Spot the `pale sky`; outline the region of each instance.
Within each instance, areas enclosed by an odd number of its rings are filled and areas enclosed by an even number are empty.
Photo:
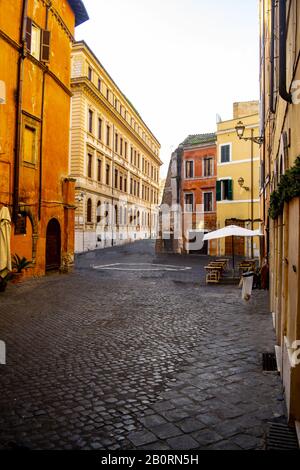
[[[232,102],[258,99],[259,39],[258,0],[83,0],[91,19],[76,30],[76,40],[84,39],[110,74],[121,90],[136,107],[143,119],[162,145],[160,157],[165,164],[161,172],[162,177],[166,174],[171,153],[188,135],[215,131],[217,112],[224,120],[232,118]]]

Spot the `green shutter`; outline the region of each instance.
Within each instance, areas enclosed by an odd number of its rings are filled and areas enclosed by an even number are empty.
[[[228,180],[228,200],[233,200],[233,182],[232,180]]]
[[[216,186],[216,199],[217,201],[221,201],[221,181],[217,181]]]

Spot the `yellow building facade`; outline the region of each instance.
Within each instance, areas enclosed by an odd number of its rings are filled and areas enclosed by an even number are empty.
[[[254,143],[252,156],[251,142],[240,140],[237,135],[235,127],[241,120],[245,126],[245,137],[250,137],[252,131],[256,137],[259,132],[259,125],[258,102],[242,102],[233,104],[233,119],[219,122],[217,128],[217,228],[223,228],[228,225],[238,225],[248,229],[260,229],[259,179],[259,146]],[[251,239],[235,239],[235,254],[242,256],[252,257]],[[218,242],[218,253],[223,256],[232,254],[232,244],[230,239],[223,239]],[[259,257],[259,238],[254,238],[253,243],[253,257]]]
[[[98,249],[156,236],[158,215],[160,167],[162,163],[159,156],[160,144],[136,110],[119,88],[85,42],[81,41],[73,44],[72,57],[72,107],[70,176],[76,179],[76,192],[77,206],[75,224],[75,240],[76,252]]]
[[[289,419],[291,423],[296,423],[300,440],[300,274],[300,158],[300,105],[299,94],[300,66],[299,62],[300,42],[300,13],[298,0],[282,1],[260,0],[261,65],[261,129],[264,136],[264,144],[261,150],[262,175],[261,182],[261,210],[263,215],[265,239],[264,254],[269,259],[270,273],[270,303],[277,339],[276,349],[278,366],[281,372],[284,388]]]

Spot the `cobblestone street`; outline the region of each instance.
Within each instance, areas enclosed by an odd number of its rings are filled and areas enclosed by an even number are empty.
[[[263,352],[272,351],[275,340],[265,292],[255,291],[249,305],[242,301],[238,286],[206,286],[204,280],[205,257],[155,256],[153,242],[139,242],[133,245],[89,253],[78,257],[76,271],[70,275],[54,275],[9,287],[0,298],[0,338],[7,344],[7,366],[0,366],[0,448],[9,448],[17,446],[33,449],[147,449],[157,450],[189,449],[264,449],[267,423],[283,416],[285,412],[279,375],[262,371],[261,358]]]

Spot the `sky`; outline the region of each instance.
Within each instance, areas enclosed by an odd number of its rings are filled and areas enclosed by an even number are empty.
[[[84,0],[90,20],[76,29],[76,40],[84,39],[110,74],[121,90],[131,101],[162,146],[160,156],[164,164],[161,171],[161,177],[166,174],[171,153],[188,135],[216,131],[216,114],[224,120],[232,118],[232,102],[259,99],[259,33],[258,0]]]

